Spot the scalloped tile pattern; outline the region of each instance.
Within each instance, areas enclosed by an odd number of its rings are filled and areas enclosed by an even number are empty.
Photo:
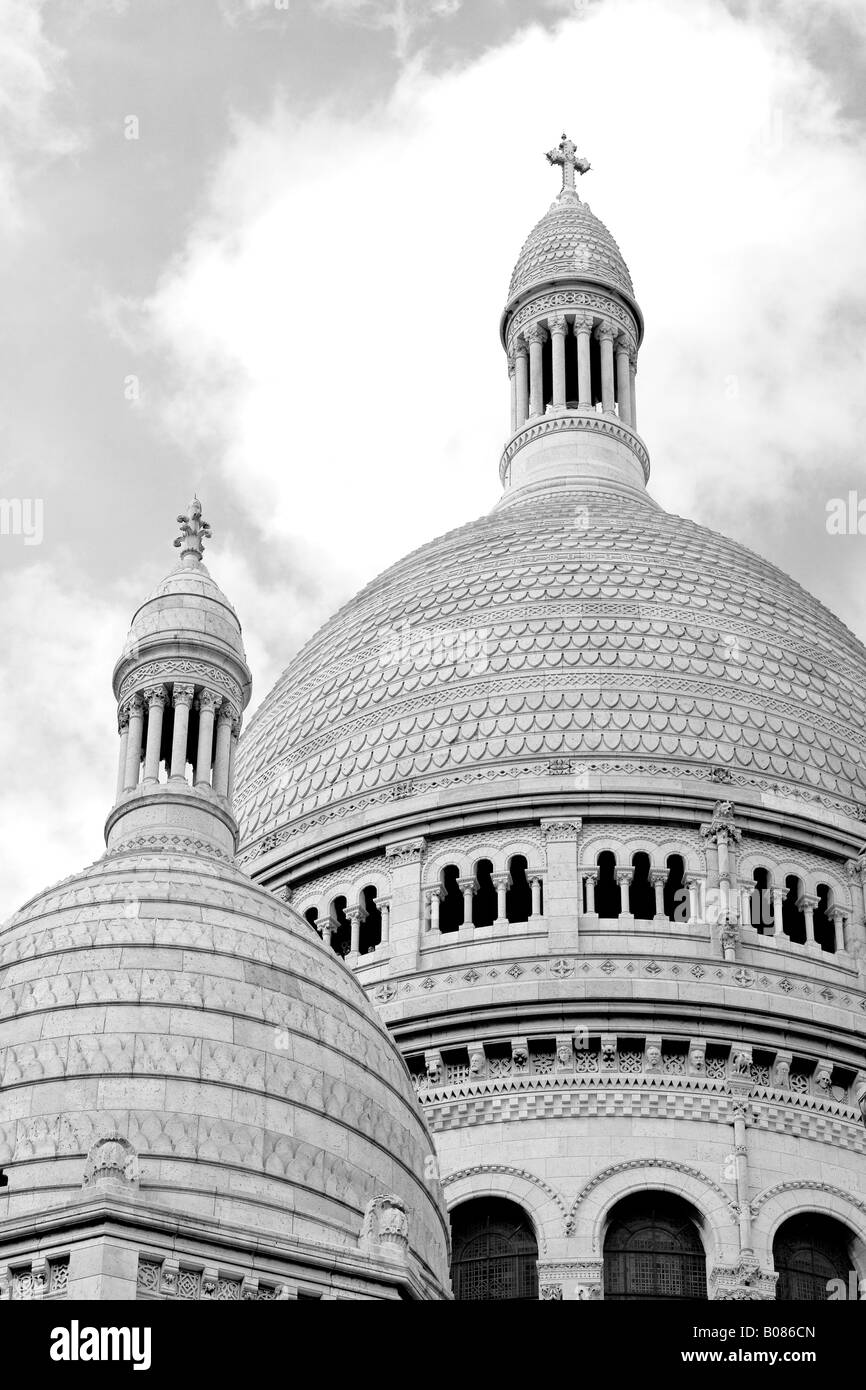
[[[523,291],[538,283],[558,277],[577,278],[589,276],[618,289],[634,300],[634,290],[629,272],[618,246],[610,232],[585,203],[560,202],[556,200],[530,233],[521,250],[512,275],[508,296],[509,301]]]

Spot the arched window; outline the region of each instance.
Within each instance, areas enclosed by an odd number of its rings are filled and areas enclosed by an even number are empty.
[[[619,917],[621,910],[621,890],[616,881],[615,874],[616,865],[615,856],[612,851],[604,851],[598,855],[598,879],[595,896],[596,912],[600,918],[610,918]]]
[[[498,913],[498,895],[492,879],[493,867],[491,861],[484,859],[479,861],[476,867],[476,879],[478,887],[473,900],[472,922],[476,926],[490,926],[496,921]]]
[[[538,1299],[537,1242],[527,1215],[518,1205],[504,1198],[477,1198],[460,1205],[451,1213],[452,1251],[451,1277],[455,1299],[459,1301],[529,1301]]]
[[[685,869],[683,857],[675,853],[667,858],[668,876],[663,889],[665,914],[670,921],[683,923],[689,921],[689,900],[688,891],[685,885]]]
[[[655,896],[653,887],[650,881],[650,857],[644,852],[638,852],[633,856],[632,863],[633,867],[632,880],[629,889],[629,910],[636,919],[650,921],[655,916]]]
[[[304,912],[304,916],[311,925],[318,930],[318,909],[314,906],[309,908]]]
[[[698,1231],[698,1215],[688,1202],[671,1194],[644,1191],[625,1198],[614,1207],[604,1242],[604,1300],[640,1300],[649,1301],[707,1299],[705,1254]]]
[[[833,1280],[841,1280],[847,1297],[849,1276],[853,1268],[851,1257],[852,1234],[846,1227],[833,1218],[812,1213],[802,1213],[787,1219],[778,1230],[773,1245],[774,1265],[779,1276],[776,1295],[778,1301],[820,1301],[828,1299],[830,1291],[828,1284]]]
[[[750,916],[751,924],[761,935],[774,935],[774,929],[772,909],[772,898],[769,871],[764,867],[756,867],[753,872],[753,886],[750,897]]]
[[[819,902],[813,913],[814,935],[815,940],[825,952],[836,953],[836,937],[835,926],[829,914],[832,905],[831,900],[831,891],[829,885],[819,884],[816,891]]]
[[[805,918],[802,910],[797,907],[797,903],[803,892],[801,881],[795,875],[789,875],[785,880],[788,891],[783,903],[783,932],[794,944],[805,944],[806,940]]]
[[[382,942],[382,915],[377,903],[377,890],[371,884],[362,890],[360,900],[361,914],[359,944],[359,952],[362,956],[372,950]]]
[[[330,915],[332,923],[331,938],[331,945],[333,950],[343,958],[348,954],[351,943],[351,928],[346,912],[347,901],[345,896],[341,895],[334,899],[331,905]]]
[[[509,862],[509,872],[510,884],[506,893],[506,917],[509,922],[520,923],[529,921],[532,911],[532,895],[527,876],[527,859],[522,855],[513,855]]]
[[[458,884],[459,870],[456,865],[448,865],[443,870],[441,876],[441,885],[442,895],[439,913],[440,932],[454,932],[464,923],[464,914],[463,897]]]

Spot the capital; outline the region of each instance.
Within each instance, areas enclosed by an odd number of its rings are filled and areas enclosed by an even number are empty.
[[[222,697],[208,690],[203,690],[198,699],[198,707],[200,711],[216,711],[222,703]]]
[[[590,334],[593,328],[594,320],[592,314],[576,314],[573,321],[573,329],[575,334],[582,333]]]
[[[632,867],[620,868],[615,869],[615,878],[617,883],[621,886],[630,886],[631,884],[634,871]]]
[[[121,734],[128,728],[130,713],[127,701],[123,702],[118,709],[118,732]]]
[[[668,877],[668,870],[664,869],[651,869],[649,877],[652,885],[661,884],[666,884]]]
[[[547,325],[551,334],[560,334],[565,335],[568,331],[568,323],[564,313],[557,313],[549,316],[547,320]]]
[[[457,885],[462,894],[469,892],[474,895],[478,890],[478,885],[476,879],[472,877],[462,878],[457,880]]]
[[[509,885],[510,877],[509,873],[499,873],[491,875],[493,886],[498,890],[503,889],[507,889]]]
[[[174,683],[172,691],[172,699],[175,707],[184,706],[188,708],[192,705],[195,693],[195,688],[192,684]]]
[[[606,341],[613,341],[618,331],[614,325],[607,323],[600,323],[595,331],[595,335],[599,342]]]
[[[820,899],[816,896],[803,894],[796,900],[796,906],[797,910],[803,912],[817,909],[820,903]]]
[[[149,688],[143,692],[145,700],[149,708],[159,707],[163,708],[167,702],[168,694],[166,687],[162,685]]]
[[[515,358],[515,362],[518,357],[526,357],[528,352],[527,342],[523,336],[517,336],[513,343],[512,348]]]
[[[227,723],[233,725],[237,719],[237,714],[227,700],[222,700],[218,713],[218,723]]]
[[[535,323],[525,330],[524,337],[529,344],[542,344],[547,341],[548,334],[542,323]]]

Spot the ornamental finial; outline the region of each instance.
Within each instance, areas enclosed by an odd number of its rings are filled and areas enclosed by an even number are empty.
[[[195,496],[189,506],[188,515],[178,515],[177,520],[181,529],[181,535],[174,540],[174,546],[181,549],[181,563],[193,566],[201,561],[204,549],[203,540],[212,536],[211,525],[202,519],[202,504]]]
[[[582,175],[590,170],[591,166],[589,161],[577,155],[574,143],[563,133],[559,146],[546,153],[546,157],[551,165],[558,165],[562,167],[562,186],[560,197],[577,197],[575,182],[575,169]]]

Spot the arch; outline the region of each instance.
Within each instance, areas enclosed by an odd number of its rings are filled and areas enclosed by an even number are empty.
[[[510,856],[508,860],[508,876],[509,884],[506,894],[506,918],[511,923],[523,923],[528,921],[532,914],[532,895],[529,882],[529,866],[525,855],[517,853]]]
[[[494,866],[490,859],[482,858],[475,863],[475,876],[477,888],[472,901],[472,922],[477,927],[491,926],[498,918],[498,894],[493,882]]]
[[[451,1212],[452,1253],[451,1276],[456,1301],[538,1301],[538,1244],[530,1217],[510,1196],[477,1196],[458,1204]]]
[[[631,882],[628,889],[628,910],[637,920],[652,921],[655,914],[655,891],[650,881],[651,857],[646,851],[638,850],[633,854],[631,859],[632,869]]]
[[[760,935],[773,935],[775,931],[772,891],[773,885],[772,870],[764,864],[754,866],[751,876],[752,888],[749,895],[750,924]]]
[[[791,1216],[809,1212],[834,1217],[853,1232],[851,1252],[858,1278],[866,1278],[866,1201],[835,1185],[824,1184],[807,1179],[792,1179],[764,1189],[751,1203],[754,1215],[753,1240],[756,1255],[765,1267],[772,1268],[774,1238],[781,1224]]]
[[[623,898],[622,888],[616,880],[616,856],[612,850],[604,850],[598,854],[596,862],[598,876],[595,891],[595,900],[596,912],[599,918],[618,918],[622,912]]]
[[[803,911],[797,907],[797,902],[804,892],[804,883],[802,878],[797,872],[786,876],[784,882],[787,892],[782,904],[783,933],[794,944],[802,945],[806,943],[806,932],[805,917]]]
[[[706,1251],[700,1234],[701,1217],[692,1204],[680,1196],[666,1191],[649,1189],[621,1198],[609,1213],[603,1248],[605,1300],[622,1301],[637,1299],[644,1301],[707,1299]]]
[[[471,877],[470,861],[467,855],[463,854],[453,848],[447,851],[443,851],[430,859],[424,866],[422,881],[423,885],[430,888],[441,882],[441,874],[448,865],[456,865],[459,877]]]
[[[382,942],[382,914],[378,904],[378,894],[375,884],[368,884],[360,892],[358,901],[361,912],[359,938],[359,954],[364,955],[374,950]]]
[[[319,930],[318,920],[319,912],[318,906],[312,905],[305,909],[302,915],[310,924],[314,929]]]
[[[685,885],[688,880],[688,872],[684,855],[676,850],[666,856],[665,867],[668,872],[663,888],[664,911],[669,921],[687,923],[689,919],[689,895]]]
[[[475,1165],[458,1170],[441,1178],[449,1211],[475,1196],[502,1196],[511,1198],[525,1210],[533,1225],[540,1256],[547,1253],[549,1234],[556,1238],[566,1217],[566,1208],[563,1199],[545,1180],[528,1171],[505,1164],[491,1163]]]
[[[593,1255],[600,1251],[609,1212],[616,1202],[633,1193],[651,1189],[671,1192],[683,1198],[695,1208],[704,1226],[704,1243],[708,1263],[732,1262],[737,1256],[739,1247],[734,1198],[699,1170],[674,1160],[646,1158],[626,1160],[602,1170],[591,1178],[577,1194],[566,1219],[566,1234],[571,1232],[581,1210],[581,1224],[586,1229]]]
[[[778,1227],[773,1242],[773,1262],[778,1278],[776,1297],[780,1301],[828,1301],[833,1282],[844,1291],[843,1296],[847,1297],[851,1275],[856,1273],[850,1249],[856,1234],[834,1216],[811,1212],[799,1212],[786,1218]]]
[[[442,867],[439,886],[441,898],[439,910],[439,929],[442,934],[456,931],[464,922],[464,904],[463,895],[459,887],[459,867],[452,862]]]

